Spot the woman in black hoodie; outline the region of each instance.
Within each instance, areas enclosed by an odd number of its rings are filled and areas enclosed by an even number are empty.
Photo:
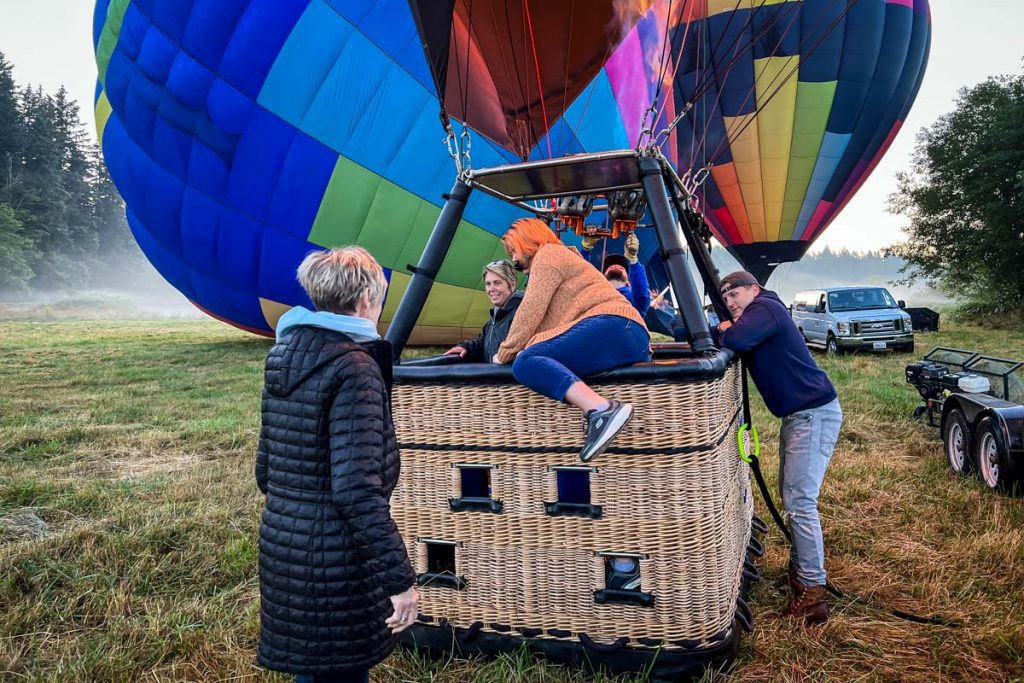
[[[296,675],[299,682],[330,683],[364,683],[371,667],[383,660],[396,645],[395,634],[414,624],[417,614],[418,594],[406,547],[390,514],[389,499],[399,477],[399,456],[390,407],[391,352],[375,331],[387,286],[381,268],[369,253],[357,246],[310,254],[299,267],[298,278],[318,311],[294,308],[278,321],[278,342],[268,353],[256,471],[257,484],[266,497],[259,535],[259,570],[261,601],[258,661],[265,668]]]
[[[490,362],[507,336],[516,312],[523,297],[523,293],[516,290],[517,282],[516,271],[508,260],[497,260],[489,263],[484,267],[482,274],[485,286],[485,291],[492,304],[489,320],[485,323],[480,334],[475,338],[463,341],[446,352],[448,354],[458,354],[468,362]]]

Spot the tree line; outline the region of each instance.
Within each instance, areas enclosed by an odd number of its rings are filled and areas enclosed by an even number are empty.
[[[73,291],[112,283],[111,273],[122,273],[140,267],[142,256],[129,231],[124,215],[124,205],[108,174],[97,145],[91,141],[80,118],[80,108],[63,87],[51,96],[39,87],[20,87],[14,80],[12,66],[0,52],[0,290],[51,289]]]
[[[1021,315],[1021,294],[1024,290],[1024,75],[1011,75],[992,78],[960,92],[954,109],[918,135],[912,170],[899,176],[897,192],[891,198],[891,211],[908,217],[907,241],[888,249],[888,253],[906,260],[906,280],[923,280],[958,299],[964,313]]]

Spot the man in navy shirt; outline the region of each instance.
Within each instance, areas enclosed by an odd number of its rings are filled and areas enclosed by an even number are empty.
[[[823,479],[837,441],[843,415],[835,389],[827,376],[812,359],[805,343],[788,310],[774,292],[762,289],[752,274],[742,271],[723,277],[720,287],[733,320],[721,322],[717,327],[719,345],[741,354],[766,405],[773,415],[781,418],[779,486],[793,539],[789,570],[789,581],[793,596],[784,615],[802,618],[808,624],[824,623],[829,617],[825,587],[824,546],[817,503]]]

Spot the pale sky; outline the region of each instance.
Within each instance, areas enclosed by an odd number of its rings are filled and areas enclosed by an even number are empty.
[[[887,197],[895,187],[895,174],[909,168],[916,132],[950,110],[958,89],[975,84],[992,75],[1021,72],[1024,55],[1024,0],[931,0],[934,29],[931,56],[923,87],[903,129],[878,168],[811,251],[826,247],[864,250],[881,248],[901,240],[903,219],[886,212]],[[91,132],[94,128],[92,105],[96,73],[91,39],[93,2],[89,0],[0,0],[0,49],[13,64],[17,83],[39,85],[52,94],[61,84],[81,103],[83,118]]]

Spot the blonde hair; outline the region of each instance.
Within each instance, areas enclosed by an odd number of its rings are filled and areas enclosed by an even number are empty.
[[[368,293],[371,304],[377,305],[382,302],[388,286],[381,267],[367,250],[358,246],[347,246],[325,251],[318,251],[308,254],[297,269],[297,279],[317,309],[333,313],[354,314],[358,301]]]
[[[486,264],[482,270],[481,277],[485,279],[488,272],[492,273],[499,277],[507,283],[513,292],[517,289],[517,277],[513,266],[508,260],[498,260]]]
[[[532,258],[541,247],[546,244],[562,244],[558,237],[544,222],[537,218],[522,218],[513,222],[501,239],[507,251],[511,254],[513,249],[517,250],[527,258]]]

